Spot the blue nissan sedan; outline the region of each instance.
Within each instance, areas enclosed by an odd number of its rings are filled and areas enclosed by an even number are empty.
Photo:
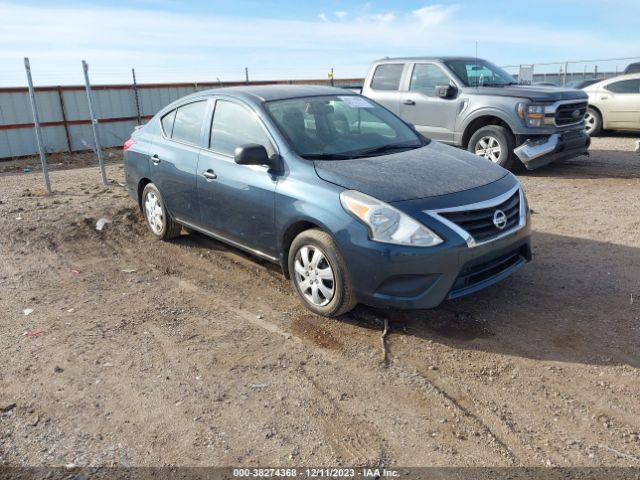
[[[315,313],[333,317],[351,310],[358,302],[374,306],[405,308],[434,308],[443,301],[475,292],[508,277],[531,259],[529,213],[525,194],[518,180],[506,170],[479,156],[431,141],[376,102],[346,90],[327,87],[286,85],[224,88],[198,92],[166,106],[143,127],[136,130],[124,146],[126,181],[130,195],[138,202],[152,236],[165,241],[178,236],[184,226],[280,265],[304,305]]]

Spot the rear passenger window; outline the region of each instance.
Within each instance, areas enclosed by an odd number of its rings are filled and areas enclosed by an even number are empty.
[[[405,64],[384,64],[378,66],[375,71],[371,83],[371,88],[375,90],[398,90],[402,73]]]
[[[608,90],[614,93],[640,93],[640,79],[631,79],[612,83],[605,87]]]
[[[262,145],[265,147],[269,156],[273,155],[275,151],[262,125],[254,113],[240,105],[227,101],[217,100],[212,124],[211,133],[210,148],[215,151],[226,155],[233,156],[237,147],[252,143]]]
[[[194,144],[200,144],[201,134],[201,129],[206,112],[206,101],[197,101],[178,108],[175,117],[172,134],[172,139]]]
[[[166,137],[171,138],[175,118],[176,110],[172,110],[171,112],[163,116],[161,120],[162,128],[164,133]]]

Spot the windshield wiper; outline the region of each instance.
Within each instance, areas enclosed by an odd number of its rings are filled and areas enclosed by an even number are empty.
[[[353,154],[354,157],[367,157],[365,156],[380,154],[396,150],[412,149],[419,148],[423,146],[421,143],[417,144],[414,143],[410,144],[403,143],[405,144],[389,144],[376,147],[355,152]]]

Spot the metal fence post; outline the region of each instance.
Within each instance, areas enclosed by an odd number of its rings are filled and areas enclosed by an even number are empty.
[[[133,89],[135,97],[136,108],[138,125],[141,125],[141,111],[140,102],[137,83],[136,78],[135,70],[133,67],[132,69],[133,85]]]
[[[69,129],[68,124],[65,107],[62,88],[61,85],[57,87],[58,96],[61,112],[63,124],[65,132],[65,137],[67,145],[68,150],[71,154],[72,148]]]
[[[32,79],[29,60],[26,56],[24,59],[25,68],[27,76],[31,106],[34,123],[34,127],[37,145],[41,162],[46,189],[48,193],[52,193],[52,191],[49,178],[48,167],[45,155],[39,118],[34,89]]]
[[[88,64],[84,59],[82,63],[84,75],[88,106],[93,133],[96,154],[98,158],[99,167],[103,184],[107,186],[107,181],[105,169],[98,133],[97,126],[98,122],[93,111],[91,89],[88,72]]]

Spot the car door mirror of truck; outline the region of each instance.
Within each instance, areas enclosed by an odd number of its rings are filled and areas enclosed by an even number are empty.
[[[436,95],[441,98],[448,99],[448,98],[452,98],[456,95],[457,91],[456,87],[451,85],[437,85],[436,88]]]

